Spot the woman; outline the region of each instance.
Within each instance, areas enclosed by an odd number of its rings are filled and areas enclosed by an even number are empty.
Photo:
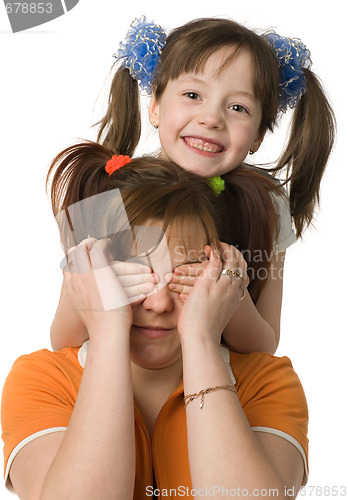
[[[7,481],[21,498],[39,499],[138,499],[183,496],[226,496],[226,491],[257,496],[285,498],[295,494],[306,479],[307,433],[307,409],[302,387],[288,359],[257,353],[246,355],[231,353],[220,345],[222,331],[244,296],[247,283],[246,264],[239,250],[218,241],[221,217],[220,205],[205,181],[163,160],[148,158],[130,159],[116,156],[100,145],[86,143],[69,148],[56,157],[51,168],[53,207],[55,215],[84,200],[93,200],[87,211],[85,204],[79,220],[83,228],[61,226],[62,242],[70,247],[65,272],[65,285],[70,302],[88,332],[89,340],[80,348],[67,348],[55,353],[45,350],[19,358],[10,372],[3,392],[2,421]],[[164,284],[169,254],[171,271],[180,264],[207,261],[185,303]],[[90,234],[90,216],[97,213],[105,238],[85,238],[71,249],[66,234]],[[121,208],[113,203],[96,209],[96,196],[119,189],[127,221],[115,219]],[[148,286],[151,277],[153,287],[144,293],[144,276]]]

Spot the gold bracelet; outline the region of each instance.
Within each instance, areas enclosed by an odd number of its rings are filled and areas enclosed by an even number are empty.
[[[207,394],[220,390],[226,389],[236,393],[236,390],[234,385],[223,385],[221,386],[209,387],[209,388],[201,390],[197,393],[190,394],[184,397],[185,404],[185,408],[186,408],[188,404],[198,397],[200,396],[201,398],[200,404],[200,408],[203,409],[204,403],[204,395]]]

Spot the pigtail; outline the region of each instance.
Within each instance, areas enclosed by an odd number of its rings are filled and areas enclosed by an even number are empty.
[[[136,147],[140,139],[141,129],[141,121],[140,102],[138,82],[132,78],[127,68],[119,68],[116,72],[112,81],[109,96],[107,113],[98,123],[99,129],[97,137],[97,141],[107,148],[112,150],[119,154],[133,156]]]
[[[106,162],[111,158],[113,153],[101,145],[91,142],[85,142],[68,147],[56,156],[50,165],[46,181],[46,189],[50,194],[52,209],[54,216],[56,216],[68,207],[88,197],[104,191],[104,187],[107,183],[108,175],[105,170]]]
[[[285,150],[282,154],[275,170],[281,170],[286,167],[287,175],[286,180],[290,184],[289,192],[291,213],[294,221],[297,237],[300,237],[304,230],[312,221],[315,206],[319,201],[319,193],[320,183],[334,142],[335,126],[335,120],[333,112],[319,81],[309,69],[304,69],[306,81],[306,91],[295,108],[291,126],[289,141]]]

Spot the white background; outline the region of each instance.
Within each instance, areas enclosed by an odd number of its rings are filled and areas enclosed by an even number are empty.
[[[45,192],[45,177],[49,163],[56,153],[79,138],[95,138],[95,131],[89,127],[98,120],[105,106],[109,72],[113,61],[112,57],[133,19],[144,14],[168,30],[197,17],[225,16],[262,31],[273,28],[282,35],[301,38],[311,51],[314,71],[320,76],[330,96],[338,120],[338,139],[322,183],[321,208],[316,217],[315,229],[308,230],[303,239],[288,250],[286,262],[281,340],[277,355],[288,355],[301,379],[307,396],[310,414],[310,473],[308,485],[319,487],[347,486],[347,376],[346,359],[348,329],[346,320],[347,298],[346,280],[347,222],[346,197],[347,169],[344,145],[347,141],[346,62],[346,23],[341,0],[318,4],[315,0],[289,2],[250,0],[239,2],[224,0],[214,2],[177,0],[169,3],[161,0],[122,2],[99,0],[80,0],[79,4],[67,14],[47,24],[22,33],[12,34],[4,8],[0,6],[0,25],[1,75],[0,79],[1,257],[1,319],[0,388],[13,362],[19,355],[50,346],[49,330],[59,296],[61,277],[59,262],[62,257],[57,230]],[[265,141],[255,160],[274,160],[282,147],[284,135],[284,125]],[[152,151],[153,133],[149,127],[145,129],[144,150]],[[306,496],[313,498],[324,497],[324,491],[307,489]],[[0,485],[0,499],[14,498]]]

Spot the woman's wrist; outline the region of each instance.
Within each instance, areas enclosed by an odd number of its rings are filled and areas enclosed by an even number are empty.
[[[213,334],[210,332],[190,332],[190,335],[181,336],[181,342],[183,357],[185,353],[189,353],[193,351],[201,351],[206,353],[213,352],[218,352],[220,348],[220,341],[216,340],[219,338],[221,339],[221,335]]]
[[[201,342],[203,343],[192,345],[186,345],[183,351],[183,377],[184,381],[185,395],[201,392],[209,388],[233,384],[233,382],[222,355],[221,346],[211,342]]]
[[[126,323],[121,322],[114,322],[110,324],[95,323],[88,328],[88,333],[90,342],[94,344],[105,343],[109,344],[110,346],[114,345],[117,346],[122,344],[129,345],[130,330],[130,326]]]

